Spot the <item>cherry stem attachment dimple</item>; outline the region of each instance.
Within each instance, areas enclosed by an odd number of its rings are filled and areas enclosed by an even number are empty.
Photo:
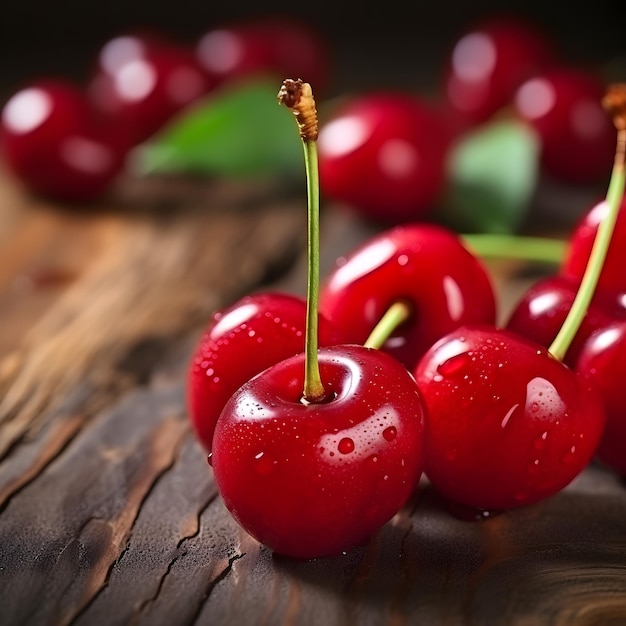
[[[568,313],[557,335],[548,349],[553,356],[562,361],[581,324],[593,297],[608,250],[617,219],[625,187],[626,131],[626,84],[618,84],[610,87],[603,101],[603,105],[612,115],[617,131],[616,152],[606,197],[607,210],[599,224],[585,271],[583,274],[579,288]]]
[[[294,114],[303,144],[307,185],[308,223],[308,236],[307,251],[308,261],[306,325],[305,330],[305,364],[303,401],[310,403],[321,402],[327,398],[320,374],[318,352],[318,312],[320,261],[319,177],[317,147],[318,125],[317,114],[311,86],[301,80],[285,79],[278,93],[278,102],[290,108]]]

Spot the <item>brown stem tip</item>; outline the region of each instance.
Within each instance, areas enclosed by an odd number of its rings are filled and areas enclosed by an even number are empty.
[[[619,83],[609,86],[602,102],[605,109],[611,116],[616,127],[619,130],[626,128],[626,83]]]
[[[318,121],[317,112],[311,86],[300,79],[286,79],[283,82],[277,96],[279,104],[282,104],[291,109],[294,115],[303,141],[316,141],[318,136]]]

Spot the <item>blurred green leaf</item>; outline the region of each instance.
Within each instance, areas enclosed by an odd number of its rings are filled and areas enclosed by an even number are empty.
[[[304,173],[302,144],[292,113],[278,104],[277,94],[281,84],[275,80],[264,77],[242,81],[222,87],[184,111],[164,127],[159,133],[135,150],[130,164],[140,174],[163,173],[185,173],[245,177],[273,174],[291,176]]]
[[[439,212],[440,219],[456,230],[463,232],[502,233],[515,233],[522,225],[538,182],[539,170],[539,140],[534,131],[520,121],[509,119],[499,119],[467,134],[452,149],[448,164],[448,176],[446,194]]]

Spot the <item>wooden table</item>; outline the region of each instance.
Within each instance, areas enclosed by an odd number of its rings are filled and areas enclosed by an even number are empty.
[[[253,290],[271,287],[304,292],[305,204],[303,190],[285,190],[270,180],[246,184],[230,181],[180,180],[124,181],[96,206],[70,208],[33,198],[0,170],[0,622],[1,626],[66,624],[90,626],[104,624],[340,626],[345,624],[512,625],[617,625],[626,623],[626,487],[612,473],[593,465],[560,494],[540,504],[477,522],[463,521],[446,510],[426,482],[405,509],[389,522],[369,545],[338,558],[301,562],[276,556],[245,534],[228,514],[217,493],[205,455],[190,430],[185,405],[185,374],[190,353],[211,311]],[[323,209],[323,270],[373,230],[339,206]],[[491,268],[505,308],[531,279],[514,263],[494,263]]]

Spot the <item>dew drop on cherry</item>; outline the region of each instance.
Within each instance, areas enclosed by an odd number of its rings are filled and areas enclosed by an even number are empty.
[[[338,447],[338,451],[343,454],[348,454],[354,451],[355,447],[354,441],[350,438],[346,437],[347,438],[342,438],[339,442]]]
[[[385,440],[389,442],[393,441],[396,437],[397,435],[397,431],[396,427],[392,426],[388,426],[382,433]]]
[[[272,456],[264,452],[260,452],[254,457],[255,461],[255,469],[259,474],[264,475],[268,475],[272,470],[276,464],[276,462]]]
[[[464,373],[471,362],[471,356],[467,353],[463,353],[452,356],[437,366],[437,372],[444,377],[452,377],[460,375]]]

